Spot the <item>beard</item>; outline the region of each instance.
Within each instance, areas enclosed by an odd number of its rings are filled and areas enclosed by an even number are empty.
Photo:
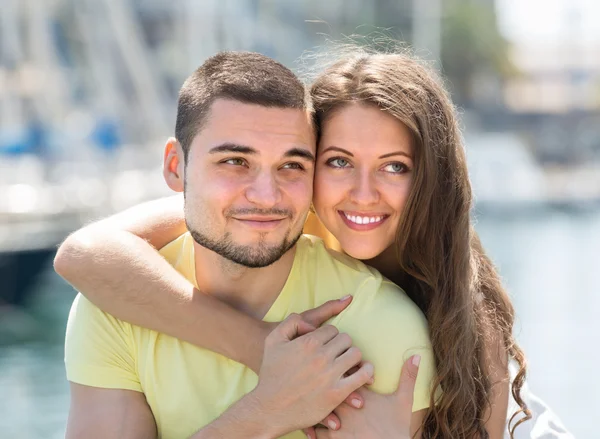
[[[226,232],[220,239],[216,239],[193,228],[186,219],[187,227],[193,239],[200,245],[218,254],[224,258],[239,265],[249,268],[261,268],[269,266],[277,261],[294,246],[302,235],[302,231],[290,239],[288,232],[280,244],[268,245],[265,241],[265,236],[260,237],[258,244],[254,245],[244,245],[238,244],[233,240],[230,232]]]

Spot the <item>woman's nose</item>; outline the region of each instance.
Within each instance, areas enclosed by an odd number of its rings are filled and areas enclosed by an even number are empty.
[[[371,173],[365,170],[357,173],[353,183],[353,187],[350,193],[351,201],[358,205],[366,205],[364,206],[375,204],[379,202],[379,192],[372,176]]]

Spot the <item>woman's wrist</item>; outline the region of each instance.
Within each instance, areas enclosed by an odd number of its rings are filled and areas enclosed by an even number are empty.
[[[277,325],[276,323],[254,320],[255,324],[252,329],[250,336],[250,341],[247,346],[245,357],[243,362],[256,373],[259,373],[262,363],[264,352],[265,340],[267,337]]]

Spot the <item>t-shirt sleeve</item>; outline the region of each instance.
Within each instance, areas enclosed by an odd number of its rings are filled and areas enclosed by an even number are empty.
[[[65,362],[67,379],[74,383],[95,387],[143,391],[136,370],[133,344],[132,329],[127,323],[121,321],[102,311],[80,294],[78,294],[72,306],[68,320],[65,344]]]
[[[372,362],[375,370],[375,382],[370,388],[379,393],[393,393],[397,388],[403,364],[411,355],[420,354],[421,360],[414,391],[413,412],[429,407],[431,391],[436,370],[426,319],[420,310],[399,287],[388,281],[379,282],[375,279],[370,279],[364,283],[354,296],[353,300],[349,307],[331,322],[342,332],[347,332],[352,338],[354,345],[361,349],[364,360]]]

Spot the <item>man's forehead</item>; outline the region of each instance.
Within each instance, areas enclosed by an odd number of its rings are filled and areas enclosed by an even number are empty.
[[[207,121],[215,124],[224,123],[228,124],[235,123],[272,123],[276,126],[278,122],[285,122],[297,125],[302,128],[311,125],[311,118],[307,109],[272,107],[229,99],[220,98],[214,101],[210,107]]]
[[[311,115],[305,110],[301,109],[268,107],[226,99],[218,99],[213,104],[204,125],[198,134],[197,139],[203,143],[226,142],[248,144],[260,149],[260,145],[266,143],[281,143],[282,147],[293,144],[307,148],[313,151],[316,149],[316,139],[312,124]]]

